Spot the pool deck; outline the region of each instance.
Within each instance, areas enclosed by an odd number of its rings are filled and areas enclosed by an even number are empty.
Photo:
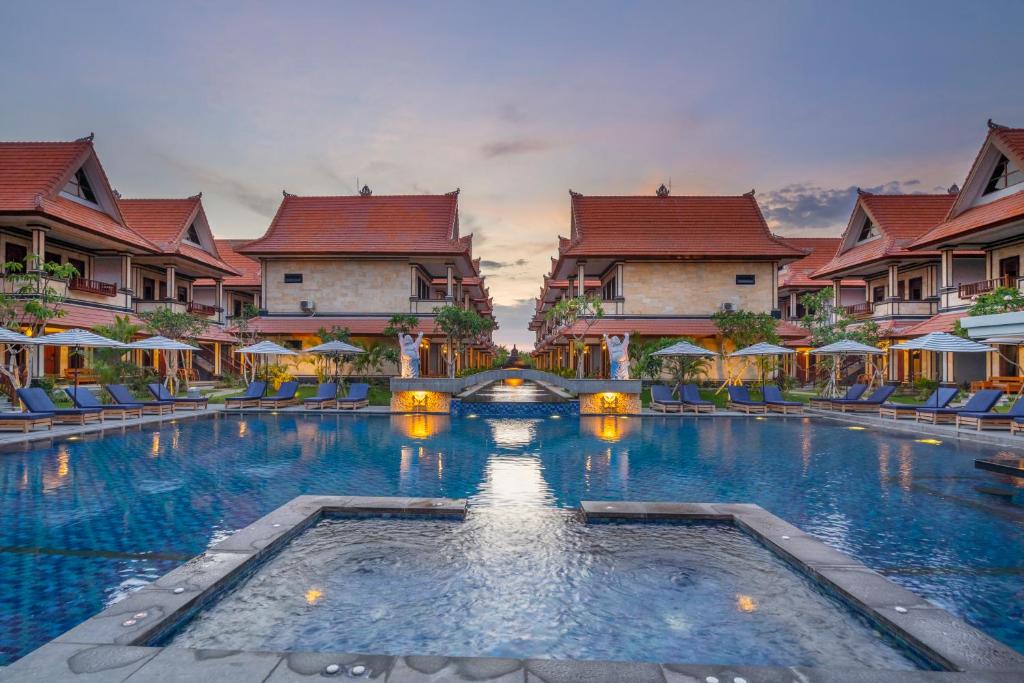
[[[919,682],[1009,683],[1024,678],[1024,656],[755,505],[702,503],[653,503],[618,501],[581,502],[581,515],[585,522],[613,519],[645,520],[720,520],[734,523],[814,580],[945,671],[895,671],[860,669],[829,669],[525,659],[509,659],[359,654],[207,650],[151,645],[178,622],[204,606],[326,514],[389,514],[464,517],[467,501],[459,499],[317,496],[297,497],[198,556],[0,671],[0,681],[216,681],[226,683],[365,679],[395,683],[438,681],[490,681],[502,683],[555,683],[635,681],[657,683],[756,683]]]

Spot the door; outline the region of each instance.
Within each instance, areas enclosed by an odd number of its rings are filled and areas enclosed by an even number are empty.
[[[1020,274],[1020,256],[1006,258],[999,260],[999,276],[1002,281],[1002,285],[1012,287],[1016,287],[1016,281]]]

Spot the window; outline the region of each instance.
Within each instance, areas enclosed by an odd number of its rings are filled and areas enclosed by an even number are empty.
[[[200,243],[200,239],[195,225],[193,222],[189,227],[185,237],[186,240],[194,244],[199,245]]]
[[[922,277],[908,279],[909,300],[914,301],[919,301],[923,300],[923,281]]]
[[[24,268],[28,255],[28,248],[20,244],[11,242],[7,242],[4,256],[5,262],[20,263]]]
[[[880,285],[876,286],[872,289],[872,301],[877,303],[883,301],[885,297],[885,285]]]
[[[865,221],[858,238],[857,242],[861,242],[880,236],[877,228],[869,218],[865,218]]]
[[[74,197],[80,198],[97,205],[97,199],[85,174],[84,169],[80,168],[64,187],[63,192]]]
[[[431,297],[430,286],[427,280],[421,277],[417,277],[416,281],[417,289],[416,297],[420,299],[430,299]]]
[[[736,285],[755,285],[755,274],[737,274],[735,280]]]
[[[177,301],[183,303],[188,303],[188,286],[177,286]]]
[[[901,280],[897,284],[897,298],[901,300],[905,300],[905,281]]]
[[[287,339],[282,342],[282,346],[292,350],[301,351],[302,347],[302,341],[298,339]]]
[[[617,276],[612,275],[603,285],[602,292],[602,298],[605,300],[613,300],[617,298]]]
[[[242,317],[242,314],[244,302],[238,298],[233,301],[233,317]]]
[[[86,262],[83,260],[69,257],[67,260],[67,263],[75,268],[78,274],[77,277],[85,278],[87,276],[86,269]]]
[[[303,274],[299,273],[285,273],[284,276],[284,283],[290,283],[294,284],[303,282]]]
[[[1005,155],[1001,155],[985,188],[983,195],[988,194],[1002,190],[1014,185],[1024,182],[1024,173],[1014,162],[1009,160]]]
[[[45,257],[45,263],[49,264],[53,264],[59,266],[62,262],[62,258],[60,254],[46,252]]]
[[[142,283],[142,295],[143,300],[151,301],[155,299],[156,289],[154,280],[150,278],[143,278]]]

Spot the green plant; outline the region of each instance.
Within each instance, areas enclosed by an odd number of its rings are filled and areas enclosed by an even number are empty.
[[[209,324],[207,320],[186,311],[176,311],[168,306],[162,306],[138,314],[148,331],[155,335],[163,336],[173,340],[194,344],[199,336],[204,332]],[[167,371],[167,382],[171,393],[177,393],[179,351],[162,351],[165,356]]]
[[[286,381],[291,381],[295,379],[287,367],[279,364],[270,364],[263,367],[264,377],[271,389],[275,391],[279,390],[282,383]]]
[[[400,334],[409,334],[419,326],[419,317],[409,314],[394,314],[389,320],[387,325],[382,331],[384,336],[392,337],[396,337]]]
[[[940,383],[936,380],[924,377],[921,377],[914,380],[912,385],[915,392],[915,399],[920,402],[926,400],[937,388]]]
[[[376,342],[360,345],[364,352],[353,357],[351,362],[353,367],[359,374],[382,373],[385,364],[398,364],[400,359],[397,347],[387,342]]]
[[[659,356],[651,355],[655,352],[671,345],[677,340],[670,338],[662,338],[641,343],[631,343],[628,350],[629,357],[634,375],[642,380],[654,380],[661,375],[665,359]],[[639,333],[634,331],[631,335],[632,340],[640,337]]]
[[[579,379],[583,378],[584,372],[584,364],[582,360],[585,347],[585,337],[594,324],[604,316],[602,301],[592,295],[563,298],[547,311],[546,318],[554,322],[561,332],[572,340],[572,345],[577,360],[575,377]]]
[[[240,347],[251,346],[259,341],[259,334],[252,325],[252,321],[259,313],[258,309],[250,303],[245,303],[241,308],[240,315],[232,317],[231,322],[226,331],[234,337],[236,344]],[[255,379],[256,363],[247,363],[244,354],[240,359],[241,379],[247,384]]]
[[[876,322],[871,320],[857,321],[850,317],[843,308],[833,308],[834,288],[828,287],[819,291],[803,295],[800,300],[806,311],[800,323],[808,332],[813,346],[820,347],[839,341],[848,340],[859,342],[870,346],[877,346],[880,336],[880,331]],[[817,362],[818,371],[825,375],[820,379],[821,385],[823,389],[844,357],[840,356],[820,356]]]
[[[141,373],[143,369],[132,362],[125,360],[125,351],[116,349],[102,348],[95,350],[94,355],[93,368],[102,384],[125,383],[129,378]],[[93,331],[102,336],[124,343],[130,343],[143,327],[133,323],[128,316],[115,316],[114,323],[109,325],[101,325],[94,327]]]
[[[1016,288],[1001,286],[989,292],[976,297],[971,307],[966,310],[967,317],[1004,313],[1024,310],[1024,292]],[[957,320],[954,324],[953,333],[964,338],[968,337],[967,331],[961,326],[961,321]]]
[[[353,354],[347,354],[338,352],[316,354],[315,366],[318,382],[325,382],[329,379],[333,379],[341,385],[343,390],[342,368],[345,362],[353,357]],[[329,330],[323,327],[318,330],[317,335],[321,343],[337,341],[348,343],[351,335],[348,328],[334,326]],[[331,371],[333,366],[333,374]]]
[[[434,320],[435,328],[446,336],[448,377],[454,378],[456,374],[456,367],[455,358],[460,357],[463,346],[469,341],[480,338],[494,329],[495,324],[492,319],[481,316],[474,310],[452,305],[446,305],[434,309],[435,316]]]

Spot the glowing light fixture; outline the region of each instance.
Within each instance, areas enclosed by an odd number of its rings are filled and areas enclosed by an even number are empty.
[[[861,431],[865,430],[865,427],[861,426],[851,426],[847,427],[848,430],[857,431]]]
[[[914,440],[919,443],[930,445],[939,445],[943,443],[941,440],[930,438],[923,438],[925,439],[920,439]]]
[[[323,593],[320,589],[314,588],[309,588],[305,593],[305,599],[308,605],[315,605],[323,597]]]
[[[756,601],[753,597],[741,594],[737,594],[736,599],[736,605],[738,610],[745,613],[751,613],[757,610],[758,606]]]

